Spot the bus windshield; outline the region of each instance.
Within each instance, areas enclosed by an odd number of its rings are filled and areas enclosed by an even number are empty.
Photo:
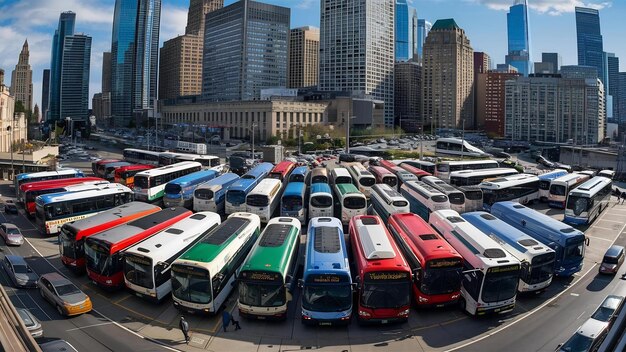
[[[312,184],[319,183],[328,183],[328,179],[327,176],[323,175],[317,175],[312,177],[311,182]]]
[[[344,176],[340,176],[335,179],[335,184],[352,184],[352,180],[350,177]]]
[[[164,189],[165,194],[172,195],[177,195],[182,193],[182,187],[179,185],[177,184],[167,183]]]
[[[210,200],[213,198],[214,194],[214,193],[212,190],[208,189],[198,189],[197,191],[196,189],[194,196],[199,199],[206,200]]]
[[[246,204],[250,206],[255,206],[259,207],[268,206],[269,204],[269,197],[266,195],[249,195],[246,200]]]
[[[463,193],[459,192],[460,193],[453,193],[449,194],[449,200],[451,204],[462,205],[466,202],[465,201]]]
[[[561,196],[565,196],[566,194],[566,187],[563,185],[552,185],[550,188],[550,193],[554,195]]]
[[[424,271],[421,282],[420,291],[428,295],[434,295],[452,293],[460,290],[461,284],[461,280],[462,264],[460,260],[454,267],[434,267],[429,261],[428,266]]]
[[[150,178],[145,176],[135,176],[134,179],[134,186],[138,188],[145,189],[151,188],[150,187],[149,182]]]
[[[485,276],[482,289],[482,300],[486,303],[508,300],[516,295],[519,276],[519,265],[511,265],[513,266],[498,267],[490,268]]]
[[[360,185],[366,187],[372,187],[375,183],[376,182],[375,178],[371,177],[363,177],[359,179],[359,181]]]
[[[331,196],[327,195],[318,195],[316,196],[312,196],[311,199],[311,205],[312,207],[321,208],[326,208],[332,206],[333,200]]]
[[[362,209],[366,207],[366,202],[365,198],[361,197],[346,197],[344,200],[344,207],[348,209]]]
[[[125,256],[124,275],[127,280],[132,283],[139,286],[150,289],[153,288],[152,264],[150,258],[143,257],[128,253]]]
[[[269,283],[265,283],[241,281],[239,288],[239,302],[246,305],[261,307],[278,307],[284,305],[286,302],[286,298],[284,285],[280,282]]]
[[[566,210],[567,209],[569,209],[573,211],[576,216],[580,215],[584,212],[588,210],[589,198],[577,196],[575,195],[570,195],[567,200]]]
[[[382,178],[382,183],[386,184],[393,188],[394,187],[397,185],[397,178],[392,176],[386,176]]]
[[[59,236],[59,246],[61,251],[61,255],[68,258],[74,259],[79,258],[84,256],[84,250],[83,244],[84,240],[81,240],[75,243],[75,234],[69,229],[65,227],[62,227]]]
[[[245,202],[246,194],[244,191],[238,190],[229,190],[226,197],[228,202],[232,204],[238,205],[246,203]]]
[[[206,304],[212,301],[210,274],[207,270],[200,268],[174,264],[172,267],[171,278],[172,290],[174,297],[189,302],[202,304]]]
[[[87,268],[96,273],[105,276],[110,276],[116,271],[114,267],[113,258],[114,256],[109,255],[109,249],[102,245],[95,243],[89,243],[84,246],[85,250]]]
[[[478,190],[469,190],[464,192],[465,196],[467,200],[481,200],[483,197],[482,191]]]
[[[429,198],[435,203],[442,203],[448,201],[448,200],[447,196],[443,195],[436,195]]]
[[[318,284],[307,284],[304,289],[303,296],[302,305],[304,309],[317,312],[337,312],[349,310],[351,306],[352,289],[349,284],[340,285]]]
[[[298,211],[302,209],[303,205],[302,197],[298,196],[286,196],[282,198],[282,210],[287,211]]]
[[[580,236],[580,238],[567,239],[567,244],[564,253],[564,262],[576,262],[581,261],[584,255],[584,236]]]
[[[551,180],[540,180],[539,183],[539,189],[544,190],[549,190],[551,182]]]
[[[410,287],[411,283],[408,279],[408,273],[394,272],[382,273],[375,272],[366,274],[361,293],[361,303],[364,307],[377,308],[398,308],[410,304]],[[396,280],[392,279],[388,280],[379,278],[385,276],[400,276],[407,279],[403,280]],[[368,279],[373,276],[377,279]]]

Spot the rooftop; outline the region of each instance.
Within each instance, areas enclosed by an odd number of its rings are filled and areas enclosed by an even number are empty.
[[[444,30],[461,29],[457,24],[454,19],[450,18],[451,19],[438,19],[432,27],[431,30]]]

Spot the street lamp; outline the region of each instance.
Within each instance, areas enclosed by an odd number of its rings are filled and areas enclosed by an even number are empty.
[[[15,175],[14,174],[14,168],[13,149],[12,147],[13,143],[13,139],[12,128],[11,126],[7,126],[7,131],[10,137],[9,147],[10,151],[11,163],[11,176],[14,180]]]
[[[346,150],[346,154],[350,153],[349,152],[349,146],[350,130],[351,120],[356,118],[356,116],[351,116],[346,118],[344,114],[342,113],[344,125],[346,126],[346,144],[345,148]]]
[[[252,160],[252,165],[254,165],[255,161],[254,142],[255,131],[255,127],[257,127],[257,125],[256,123],[252,123],[251,128],[247,128],[251,131],[251,142]]]
[[[302,130],[302,126],[299,124],[295,125],[297,126],[298,148],[298,155],[301,155],[301,144]]]

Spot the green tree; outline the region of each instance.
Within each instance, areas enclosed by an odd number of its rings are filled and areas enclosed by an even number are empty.
[[[38,123],[40,111],[39,112],[39,108],[37,104],[35,104],[34,109],[31,115],[30,116],[29,122],[30,124],[34,124]]]
[[[14,107],[14,112],[17,113],[25,113],[27,112],[25,107],[24,106],[22,101],[16,99]]]

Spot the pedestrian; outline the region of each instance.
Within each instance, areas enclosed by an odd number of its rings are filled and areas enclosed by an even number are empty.
[[[615,194],[617,198],[617,203],[619,204],[621,196],[621,192],[620,192],[619,188],[616,187],[615,192]]]
[[[235,331],[240,330],[241,328],[241,327],[238,320],[234,320],[236,319],[231,315],[230,314],[231,320],[231,322],[234,327],[235,325]]]
[[[222,314],[223,328],[224,332],[227,332],[227,328],[231,321],[231,316],[228,311],[224,310]]]
[[[189,325],[187,321],[185,320],[184,316],[181,316],[180,319],[179,325],[182,332],[183,332],[185,340],[185,343],[188,344],[189,340],[189,334],[188,336],[189,330]]]
[[[624,204],[624,202],[626,199],[626,191],[622,192],[621,195],[622,200],[621,204]]]

